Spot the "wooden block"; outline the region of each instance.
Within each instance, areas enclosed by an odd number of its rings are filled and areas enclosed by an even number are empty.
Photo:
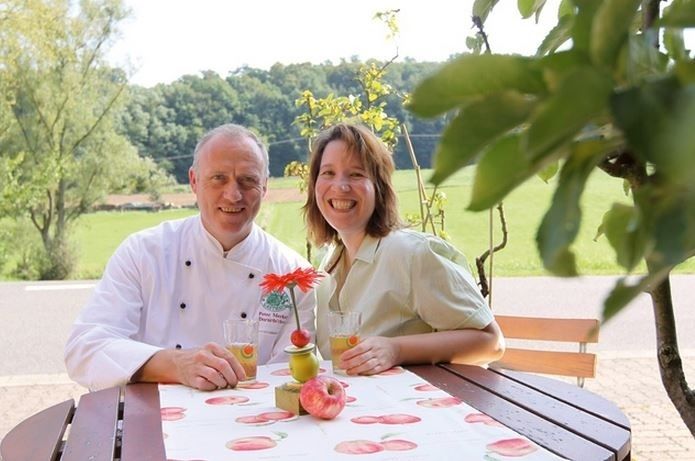
[[[279,408],[293,413],[296,415],[305,415],[309,413],[302,407],[299,397],[299,395],[301,388],[301,384],[297,383],[289,382],[275,388],[275,405]]]

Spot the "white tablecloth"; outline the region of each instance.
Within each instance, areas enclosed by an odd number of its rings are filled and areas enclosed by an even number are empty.
[[[159,385],[165,449],[169,461],[278,460],[420,460],[485,460],[556,460],[561,459],[454,397],[428,383],[418,376],[399,367],[376,376],[362,377],[335,376],[344,384],[349,403],[334,420],[320,420],[308,415],[297,417],[274,406],[274,388],[291,380],[286,363],[259,367],[257,382],[248,387],[207,392],[197,391],[181,385]],[[331,374],[331,362],[321,362],[322,372]]]

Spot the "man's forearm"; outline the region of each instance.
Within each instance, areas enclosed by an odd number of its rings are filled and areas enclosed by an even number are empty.
[[[131,382],[147,382],[170,383],[181,383],[177,371],[177,367],[174,361],[174,356],[178,351],[169,349],[165,349],[157,352],[148,359],[131,377]]]

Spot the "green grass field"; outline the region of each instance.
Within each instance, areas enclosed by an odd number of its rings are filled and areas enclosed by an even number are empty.
[[[551,200],[554,186],[533,177],[503,201],[509,231],[507,247],[494,255],[494,276],[529,276],[546,274],[541,265],[535,243],[535,232]],[[79,260],[76,278],[99,278],[108,258],[123,239],[131,233],[169,219],[176,219],[195,214],[195,210],[165,210],[159,213],[141,212],[101,212],[84,215],[75,226],[74,237],[79,249]],[[622,274],[620,267],[615,264],[613,251],[604,237],[593,240],[604,213],[614,201],[629,202],[629,198],[623,194],[621,181],[598,172],[591,177],[582,199],[583,218],[581,230],[574,247],[581,274]],[[473,178],[471,170],[463,170],[446,182],[440,190],[446,193],[448,201],[445,209],[446,229],[453,243],[467,255],[470,263],[489,246],[489,212],[472,213],[466,210]],[[264,203],[256,222],[300,253],[305,254],[304,227],[301,216],[301,202]],[[417,194],[414,171],[401,170],[396,173],[394,183],[398,191],[402,214],[418,213]],[[271,180],[270,188],[295,188],[296,179],[279,178]],[[695,272],[695,258],[678,267],[678,272]],[[494,219],[495,242],[502,236],[496,213]],[[423,171],[426,179],[429,172]]]

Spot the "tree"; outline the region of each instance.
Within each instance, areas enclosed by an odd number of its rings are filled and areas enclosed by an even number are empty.
[[[558,11],[558,23],[544,39],[534,57],[495,55],[464,55],[451,61],[431,77],[423,80],[413,94],[411,109],[420,116],[432,116],[454,110],[457,114],[445,130],[437,150],[432,181],[437,185],[466,164],[477,163],[469,210],[482,210],[492,207],[528,178],[557,163],[562,164],[553,200],[537,232],[537,243],[545,268],[559,276],[577,276],[573,246],[581,220],[580,197],[590,173],[596,169],[624,179],[625,189],[634,200],[631,206],[615,204],[606,212],[601,229],[615,251],[618,263],[630,274],[644,260],[647,269],[634,284],[627,277],[618,282],[604,303],[603,321],[609,320],[643,290],[652,297],[657,335],[657,354],[663,385],[689,430],[695,435],[695,391],[687,385],[679,353],[669,280],[670,270],[695,254],[695,114],[695,63],[685,47],[681,29],[695,26],[695,3],[690,0],[673,0],[660,16],[660,0],[563,0]],[[522,17],[538,15],[546,2],[522,0],[518,2]],[[497,1],[475,0],[473,16],[482,23]],[[663,32],[663,47],[657,42]]]
[[[0,9],[0,87],[3,91],[0,103],[0,116],[5,123],[0,134],[0,169],[3,179],[0,208],[14,218],[28,217],[38,231],[46,254],[39,269],[40,278],[65,278],[71,270],[72,257],[69,245],[69,224],[86,211],[110,189],[120,187],[134,171],[155,173],[152,165],[141,161],[127,139],[118,133],[114,115],[126,92],[126,74],[104,64],[104,55],[115,35],[117,23],[126,16],[126,12],[120,0],[83,0],[78,5],[67,0],[7,0]]]

